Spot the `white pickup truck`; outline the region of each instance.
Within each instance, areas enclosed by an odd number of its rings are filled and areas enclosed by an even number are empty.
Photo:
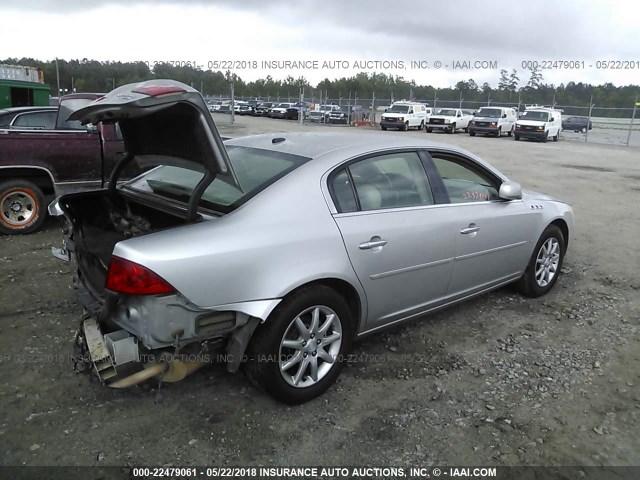
[[[457,130],[462,129],[467,133],[469,122],[473,119],[474,115],[473,112],[457,108],[443,108],[436,111],[436,113],[430,117],[426,127],[426,132],[430,133],[434,130],[442,130],[451,133],[455,133]]]

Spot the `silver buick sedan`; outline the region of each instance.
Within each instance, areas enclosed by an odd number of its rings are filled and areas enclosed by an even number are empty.
[[[242,368],[253,383],[281,401],[292,404],[305,402],[321,394],[336,380],[352,340],[514,282],[524,295],[535,297],[547,293],[556,283],[571,234],[573,214],[568,204],[539,193],[528,192],[476,156],[456,147],[408,137],[309,133],[289,133],[236,138],[223,143],[199,92],[175,81],[157,80],[118,88],[99,101],[74,113],[71,118],[93,123],[119,121],[127,152],[112,172],[108,189],[62,196],[50,206],[50,213],[65,216],[69,222],[64,248],[55,253],[62,258],[74,258],[78,266],[75,287],[87,311],[75,341],[77,368],[91,370],[109,387],[122,388],[153,379],[175,383],[207,363],[223,361],[232,373]],[[119,181],[128,167],[145,171],[129,181]]]

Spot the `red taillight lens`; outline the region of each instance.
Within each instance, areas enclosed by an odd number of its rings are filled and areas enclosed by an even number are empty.
[[[179,93],[185,93],[186,91],[182,88],[174,86],[149,85],[151,86],[141,87],[133,90],[133,92],[148,95],[153,97],[158,96]]]
[[[119,257],[113,256],[110,263],[107,275],[106,288],[115,292],[130,295],[142,295],[165,294],[174,292],[174,288],[157,274],[143,266],[125,259]]]

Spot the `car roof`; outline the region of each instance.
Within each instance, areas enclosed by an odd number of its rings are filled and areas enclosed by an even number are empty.
[[[403,138],[395,135],[358,134],[348,133],[294,132],[285,132],[238,137],[226,141],[225,145],[233,145],[271,150],[311,158],[315,158],[341,150],[357,148],[363,153],[394,148],[430,148],[451,150],[476,157],[474,155],[456,146],[410,137]],[[273,143],[274,139],[285,139]]]
[[[25,106],[21,107],[13,107],[2,109],[0,109],[0,114],[15,113],[19,113],[31,111],[39,111],[56,110],[59,108],[56,106]]]
[[[487,162],[465,149],[452,145],[415,137],[392,135],[340,133],[302,132],[285,132],[238,137],[225,141],[226,146],[241,146],[285,153],[314,159],[301,167],[297,171],[307,170],[315,165],[320,169],[331,169],[347,160],[369,154],[384,153],[389,150],[396,149],[415,149],[438,150],[459,154],[470,158],[502,179],[507,181],[507,177]]]

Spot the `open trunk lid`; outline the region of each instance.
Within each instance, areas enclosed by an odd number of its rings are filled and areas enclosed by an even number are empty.
[[[126,152],[135,159],[137,166],[173,165],[204,171],[209,181],[219,175],[228,176],[235,185],[240,188],[221,138],[201,94],[192,87],[173,80],[152,80],[140,83],[124,85],[112,91],[88,105],[73,112],[68,120],[78,120],[84,124],[111,123],[118,122],[123,136]]]

